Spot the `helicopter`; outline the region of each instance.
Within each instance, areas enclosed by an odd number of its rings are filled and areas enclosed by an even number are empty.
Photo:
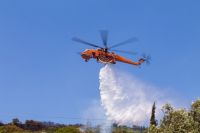
[[[116,62],[120,62],[129,64],[137,66],[139,66],[143,63],[145,62],[148,64],[151,62],[149,61],[151,57],[144,54],[142,58],[141,58],[137,61],[133,61],[117,54],[114,52],[120,52],[130,54],[137,54],[134,52],[119,50],[114,50],[113,48],[123,45],[133,42],[137,41],[139,40],[135,37],[133,37],[129,39],[111,46],[108,46],[107,39],[108,41],[108,31],[104,30],[102,30],[101,29],[100,34],[104,47],[85,41],[77,37],[72,38],[73,41],[87,45],[97,48],[95,49],[87,49],[84,51],[80,53],[81,57],[87,62],[91,59],[93,58],[97,60],[97,62],[100,62],[106,64],[110,63],[111,64],[116,64]]]

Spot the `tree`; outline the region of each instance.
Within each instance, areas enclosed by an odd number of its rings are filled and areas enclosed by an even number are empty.
[[[150,125],[150,126],[146,131],[145,129],[145,133],[161,133],[160,129],[158,128],[154,125]]]
[[[44,127],[41,122],[32,120],[26,120],[25,123],[25,128],[26,130],[37,131],[42,130]]]
[[[4,126],[4,123],[0,121],[0,126]]]
[[[18,126],[20,123],[21,125],[21,123],[18,118],[14,118],[13,120],[12,118],[12,124]]]
[[[150,125],[158,126],[157,125],[157,121],[155,117],[155,109],[156,111],[155,101],[152,107],[152,111],[150,121]]]
[[[162,120],[161,119],[160,128],[159,126],[160,133],[198,133],[197,128],[193,119],[187,110],[183,109],[174,110],[172,106],[170,104],[166,104],[163,108],[164,116]]]
[[[196,101],[192,103],[191,108],[190,114],[195,122],[198,128],[198,132],[200,132],[200,99],[196,100]]]

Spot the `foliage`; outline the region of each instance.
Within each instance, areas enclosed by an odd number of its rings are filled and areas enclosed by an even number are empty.
[[[147,133],[160,133],[161,132],[159,128],[158,128],[154,125],[150,125],[150,127],[144,132]]]
[[[21,123],[18,118],[14,118],[13,120],[12,118],[12,124],[15,125],[21,124]]]
[[[0,121],[0,126],[3,126],[4,124],[4,123]]]
[[[68,127],[63,127],[58,129],[55,133],[80,133],[80,130],[76,127],[70,126]]]
[[[14,125],[7,125],[5,126],[1,126],[0,129],[0,133],[20,133],[24,130]]]
[[[150,125],[158,126],[157,125],[157,121],[155,117],[155,109],[156,111],[155,101],[152,107],[152,112],[150,120]]]
[[[142,133],[140,132],[144,133],[142,132],[146,129],[144,127],[136,126],[135,125],[131,128],[132,127],[122,126],[118,126],[114,125],[116,126],[112,128],[112,133]]]
[[[195,122],[195,123],[198,128],[199,129],[197,129],[199,133],[200,131],[200,100],[196,100],[198,101],[193,102],[191,108],[190,114],[191,116]]]
[[[191,106],[191,108],[190,110],[180,109],[176,109],[176,110],[169,104],[164,105],[162,110],[164,114],[164,116],[161,120],[160,125],[156,127],[156,126],[151,124],[149,128],[147,130],[148,133],[199,133],[200,131],[200,100],[196,100]]]
[[[38,121],[30,120],[26,120],[24,125],[24,129],[34,131],[38,131],[44,129],[44,127],[42,123]]]
[[[185,109],[177,109],[173,108],[170,104],[165,104],[162,109],[163,113],[163,118],[161,118],[159,125],[155,125],[158,123],[155,119],[155,103],[153,104],[152,109],[152,113],[150,121],[150,125],[148,128],[137,126],[130,127],[124,126],[118,126],[115,122],[112,126],[112,133],[166,133],[200,133],[200,100],[196,100],[196,101],[192,103],[191,108],[187,110]],[[18,120],[20,119],[14,118],[11,123],[5,124],[1,122],[0,123],[0,133],[81,133],[80,128],[85,126],[88,128],[84,128],[84,133],[100,133],[101,126],[100,125],[96,126],[77,124],[71,125],[57,124],[52,122],[42,122],[31,120],[27,120],[23,123]]]
[[[172,112],[168,113],[170,114],[166,116],[164,116],[164,121],[161,122],[161,128],[163,132],[174,133],[174,132],[181,133],[185,133],[194,132],[194,130],[193,130],[195,125],[194,121],[190,115],[189,116],[188,112],[182,109],[178,110],[176,110]]]

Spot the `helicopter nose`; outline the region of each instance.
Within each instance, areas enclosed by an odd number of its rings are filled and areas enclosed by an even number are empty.
[[[84,59],[90,59],[90,56],[86,54],[82,53],[84,54],[81,54],[81,57]]]

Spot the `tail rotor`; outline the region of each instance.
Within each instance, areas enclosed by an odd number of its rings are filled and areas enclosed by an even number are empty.
[[[149,64],[150,66],[151,59],[151,55],[149,55],[143,54],[142,57],[148,66]]]

